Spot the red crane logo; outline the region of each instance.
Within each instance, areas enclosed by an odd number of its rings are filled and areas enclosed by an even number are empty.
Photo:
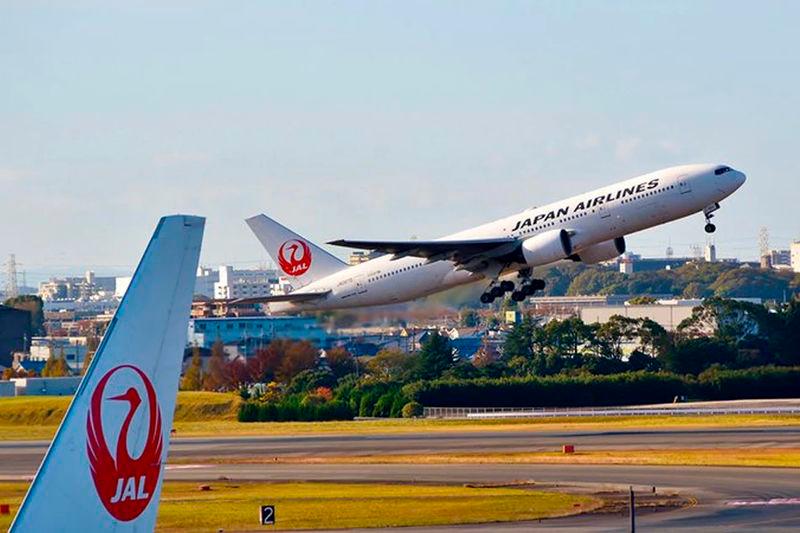
[[[292,239],[284,242],[279,248],[278,257],[279,265],[285,274],[295,277],[300,276],[307,272],[311,265],[312,257],[310,248],[305,241],[297,239]]]
[[[115,518],[121,521],[129,521],[138,517],[146,508],[153,496],[160,476],[163,445],[161,413],[154,388],[147,375],[138,368],[131,365],[121,365],[112,369],[103,376],[92,395],[89,413],[87,419],[87,453],[90,461],[93,480],[99,497],[107,511]],[[132,458],[128,448],[128,433],[133,419],[143,400],[136,387],[130,386],[121,395],[105,396],[106,387],[111,377],[123,370],[126,377],[137,376],[146,394],[148,418],[148,431],[143,450],[137,458]],[[114,402],[128,402],[129,408],[120,428],[114,455],[110,451],[104,432],[102,412],[105,401]]]

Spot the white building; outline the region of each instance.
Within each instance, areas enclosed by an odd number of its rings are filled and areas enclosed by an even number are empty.
[[[51,278],[49,281],[40,283],[38,294],[45,302],[60,301],[93,301],[111,299],[115,296],[117,277],[98,276],[92,271],[87,271],[84,277]]]
[[[208,267],[198,266],[194,293],[197,295],[202,295],[210,298],[214,298],[215,290],[215,285],[219,280],[219,271]]]
[[[254,297],[268,296],[280,290],[279,279],[276,271],[271,269],[235,270],[230,266],[223,265],[218,269],[219,280],[213,284],[214,288],[213,297],[217,299],[249,298]]]
[[[704,258],[706,262],[713,263],[717,261],[716,248],[714,244],[706,244],[704,251]]]
[[[770,250],[770,262],[771,266],[775,268],[783,266],[791,266],[791,254],[790,250]]]
[[[796,241],[791,244],[790,248],[791,264],[792,270],[797,273],[800,273],[800,241]]]
[[[118,298],[122,298],[127,290],[130,283],[132,279],[132,276],[127,276],[123,277],[119,277],[115,278],[115,296]]]
[[[80,371],[86,358],[88,350],[86,337],[32,337],[31,342],[29,359],[33,361],[46,361],[52,357],[59,357],[63,354],[71,370],[76,371]]]

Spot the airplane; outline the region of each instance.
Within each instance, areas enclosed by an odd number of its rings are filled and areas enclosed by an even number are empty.
[[[177,214],[160,220],[120,304],[11,525],[10,532],[101,531],[128,532],[154,530],[170,436],[204,225],[204,218]]]
[[[235,300],[240,303],[265,303],[274,314],[392,304],[416,299],[461,285],[488,279],[489,285],[479,300],[486,305],[510,292],[512,300],[519,302],[545,288],[544,280],[532,278],[533,268],[568,260],[592,264],[614,259],[626,251],[625,236],[700,212],[705,216],[705,232],[712,233],[717,229],[711,221],[721,202],[745,183],[745,173],[722,164],[693,164],[667,168],[639,176],[433,240],[381,241],[339,239],[327,244],[364,250],[380,255],[360,264],[349,266],[333,255],[263,214],[249,218],[245,221],[291,283],[292,290],[286,294]]]

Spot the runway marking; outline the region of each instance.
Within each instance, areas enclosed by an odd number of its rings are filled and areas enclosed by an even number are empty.
[[[739,500],[727,501],[725,505],[734,506],[760,506],[783,505],[800,505],[800,498],[773,498],[768,500]]]
[[[175,465],[171,464],[165,466],[165,470],[183,470],[203,468],[207,468],[212,465],[197,464]]]

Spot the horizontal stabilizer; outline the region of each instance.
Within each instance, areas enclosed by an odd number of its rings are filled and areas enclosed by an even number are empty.
[[[233,304],[263,304],[283,302],[304,302],[323,298],[332,291],[328,290],[327,291],[313,292],[294,293],[261,297],[246,298],[236,299],[229,303]]]

